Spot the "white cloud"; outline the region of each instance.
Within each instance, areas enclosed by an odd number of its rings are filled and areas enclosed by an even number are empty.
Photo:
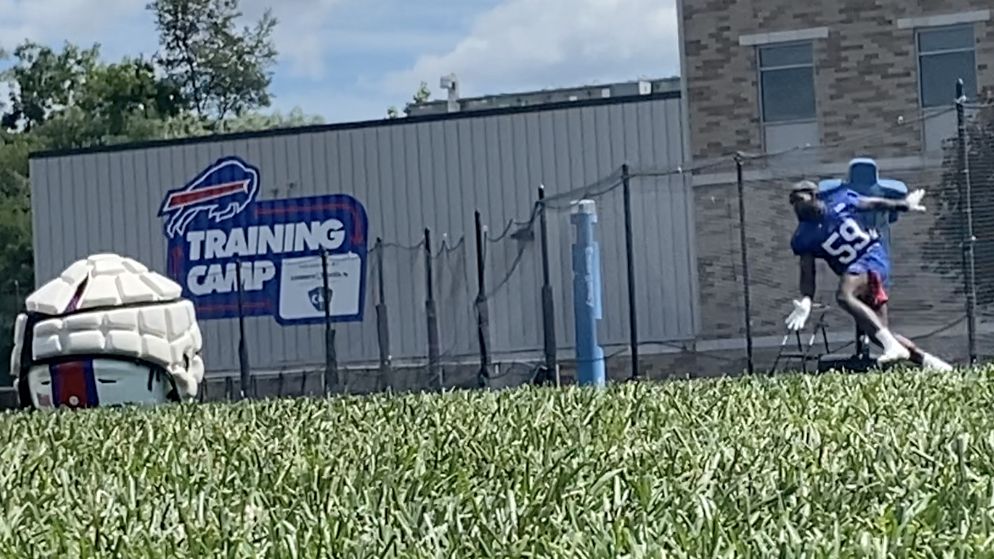
[[[154,28],[154,17],[146,8],[147,0],[0,0],[0,45],[10,49],[27,38],[58,47],[67,40],[83,46],[99,43],[106,58],[113,59],[142,52],[149,55],[157,49],[157,35]],[[279,21],[274,34],[280,61],[289,75],[319,79],[324,75],[328,33],[326,29],[335,7],[347,0],[242,0],[243,24],[253,24],[269,6]]]
[[[287,109],[298,104],[333,121],[382,117],[390,104],[402,107],[423,79],[437,94],[438,77],[453,71],[459,75],[464,95],[471,95],[670,75],[678,73],[677,25],[674,0],[431,0],[411,13],[409,0],[240,0],[246,25],[256,20],[268,6],[279,20],[274,36],[279,54],[274,87],[277,92],[276,108]],[[0,45],[9,49],[26,38],[58,47],[66,40],[85,46],[98,42],[105,58],[112,61],[126,55],[150,54],[158,48],[153,16],[146,9],[147,0],[0,0]]]
[[[317,79],[324,77],[327,39],[326,30],[335,8],[346,0],[242,0],[241,7],[245,16],[253,23],[262,15],[266,8],[270,8],[278,21],[274,34],[274,39],[281,63],[286,63],[289,75]]]
[[[418,6],[416,18],[404,15],[411,7],[406,0],[242,0],[242,8],[247,19],[254,21],[269,7],[278,21],[274,36],[281,63],[287,76],[315,80],[327,78],[329,73],[341,73],[341,58],[390,55],[406,56],[447,46],[456,38],[449,30],[466,11],[475,8],[466,0],[436,0],[424,6]]]
[[[468,34],[446,52],[420,56],[410,68],[385,77],[386,88],[401,94],[412,92],[423,79],[434,89],[440,76],[454,71],[459,77],[463,95],[471,95],[632,79],[642,76],[665,77],[679,73],[678,26],[674,0],[507,0],[476,18]]]

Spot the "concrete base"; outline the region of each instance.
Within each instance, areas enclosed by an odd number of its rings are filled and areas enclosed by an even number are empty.
[[[827,372],[832,370],[854,372],[867,372],[874,369],[879,369],[874,357],[863,358],[850,354],[839,354],[835,355],[826,355],[821,357],[818,362],[818,372]]]

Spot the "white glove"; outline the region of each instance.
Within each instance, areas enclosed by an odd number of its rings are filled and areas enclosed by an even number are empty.
[[[800,300],[794,300],[793,303],[794,308],[793,312],[789,315],[785,321],[788,329],[794,331],[798,331],[803,329],[806,322],[810,315],[812,303],[810,297],[804,297]]]
[[[922,189],[917,189],[907,195],[906,200],[909,207],[909,211],[916,212],[925,212],[926,208],[921,203],[921,202],[926,192]]]

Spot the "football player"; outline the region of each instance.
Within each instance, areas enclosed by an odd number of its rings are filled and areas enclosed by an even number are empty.
[[[915,190],[901,200],[862,196],[843,187],[827,193],[820,193],[812,181],[802,181],[792,187],[789,199],[799,222],[791,241],[792,252],[800,258],[800,283],[801,299],[793,301],[794,309],[785,322],[791,331],[802,330],[809,316],[815,289],[815,259],[822,258],[840,278],[836,296],[838,304],[854,318],[861,330],[884,350],[876,362],[881,365],[909,359],[919,366],[946,371],[953,369],[950,365],[922,350],[906,338],[892,332],[888,325],[887,308],[888,296],[884,288],[890,269],[889,255],[876,230],[864,227],[856,214],[861,211],[925,212],[922,202],[924,190]]]

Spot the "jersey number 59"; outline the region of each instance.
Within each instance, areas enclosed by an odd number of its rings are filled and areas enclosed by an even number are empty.
[[[854,218],[846,218],[838,230],[832,233],[822,244],[822,248],[830,255],[837,258],[841,264],[848,265],[854,261],[862,250],[880,235],[874,230],[867,232],[863,230]]]

